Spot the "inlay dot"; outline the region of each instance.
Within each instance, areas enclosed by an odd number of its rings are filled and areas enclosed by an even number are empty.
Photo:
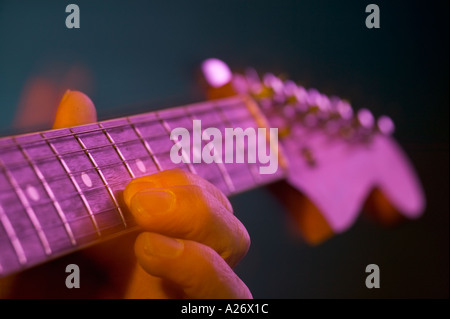
[[[40,196],[37,190],[34,186],[28,185],[26,189],[26,191],[29,197],[34,201],[38,201],[40,198]]]
[[[139,170],[143,173],[147,172],[146,171],[146,168],[144,163],[139,159],[136,160],[136,165]]]
[[[92,181],[88,174],[84,172],[81,174],[81,178],[84,183],[87,187],[92,187]]]

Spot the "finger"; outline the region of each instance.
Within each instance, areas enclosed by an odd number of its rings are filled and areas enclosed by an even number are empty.
[[[158,276],[171,282],[178,286],[186,297],[191,298],[253,298],[248,288],[219,255],[209,247],[193,241],[176,239],[154,233],[141,233],[137,239],[135,245],[135,252],[139,263],[146,272],[154,276]]]
[[[67,90],[62,99],[58,107],[53,127],[55,129],[68,127],[92,123],[97,121],[97,116],[95,107],[93,103],[88,96],[81,92],[77,91],[73,91]]]
[[[197,185],[217,199],[232,213],[232,207],[228,199],[219,189],[209,182],[199,176],[180,169],[171,169],[134,179],[129,183],[124,191],[124,200],[129,207],[131,203],[131,199],[138,191],[149,188],[165,188],[173,186],[188,185]]]
[[[169,186],[160,188],[144,188],[137,191],[131,199],[129,207],[137,223],[146,231],[158,233],[173,237],[186,239],[199,242],[213,248],[231,266],[235,266],[246,254],[250,245],[250,239],[247,231],[240,221],[234,216],[217,196],[206,189],[198,185],[205,181],[201,179],[195,184]],[[171,181],[165,181],[165,185],[169,185]],[[131,191],[125,196],[132,196]]]

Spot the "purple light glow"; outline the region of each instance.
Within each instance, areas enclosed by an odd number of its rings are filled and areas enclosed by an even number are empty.
[[[272,88],[276,94],[278,94],[282,93],[283,89],[283,83],[279,78],[274,75],[270,73],[268,73],[264,75],[263,81],[265,86],[268,87]]]
[[[358,120],[363,127],[366,128],[370,129],[374,124],[374,118],[371,112],[367,109],[360,109],[357,114]]]
[[[215,88],[221,87],[231,81],[232,77],[232,73],[227,64],[220,60],[215,58],[211,58],[204,61],[201,66],[202,71],[205,77],[208,84]]]
[[[337,104],[336,109],[339,114],[343,119],[348,120],[353,117],[353,110],[351,106],[348,102],[340,100]]]
[[[395,127],[394,123],[390,117],[386,116],[382,116],[378,119],[377,124],[378,128],[381,133],[386,135],[390,135],[394,132],[395,128]]]

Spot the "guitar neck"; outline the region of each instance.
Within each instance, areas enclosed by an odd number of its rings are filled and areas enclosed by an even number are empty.
[[[87,125],[10,137],[0,138],[0,277],[19,271],[136,228],[135,223],[122,201],[122,191],[131,179],[171,168],[180,168],[199,175],[214,184],[226,194],[231,195],[283,178],[283,171],[280,167],[275,174],[260,174],[258,160],[254,163],[215,163],[192,163],[193,154],[187,155],[189,160],[174,164],[170,156],[170,149],[179,141],[170,139],[170,132],[179,126],[192,132],[193,120],[200,120],[203,128],[214,127],[224,133],[225,128],[257,128],[264,125],[264,118],[258,113],[251,100],[245,97],[234,97],[110,120]],[[206,142],[202,141],[197,146],[205,147]],[[241,145],[246,151],[248,142]],[[202,151],[194,148],[191,153]]]

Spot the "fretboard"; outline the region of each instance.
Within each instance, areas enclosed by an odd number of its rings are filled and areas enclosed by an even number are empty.
[[[122,202],[122,192],[128,182],[135,178],[171,168],[180,168],[199,175],[211,182],[226,194],[231,195],[281,179],[284,175],[281,165],[275,174],[260,174],[259,168],[263,165],[257,161],[253,163],[203,163],[182,162],[174,164],[170,156],[170,150],[176,141],[170,139],[170,133],[174,128],[183,127],[192,132],[192,120],[201,120],[202,128],[214,127],[224,133],[225,128],[261,128],[261,118],[249,104],[249,99],[241,97],[234,97],[115,119],[87,125],[10,137],[0,138],[0,277],[28,268],[136,228],[134,220]],[[192,149],[191,153],[200,152],[208,142],[201,141],[201,149]]]

